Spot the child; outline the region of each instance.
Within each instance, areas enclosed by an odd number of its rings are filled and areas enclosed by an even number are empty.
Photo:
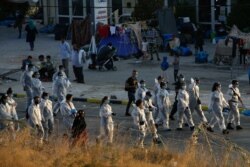
[[[148,53],[147,54],[148,47],[148,43],[145,37],[143,37],[142,45],[143,59],[143,60],[147,59]]]

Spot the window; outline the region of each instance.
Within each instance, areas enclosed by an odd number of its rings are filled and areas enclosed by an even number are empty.
[[[75,16],[83,16],[83,0],[73,0],[72,3],[72,14]]]
[[[131,2],[128,2],[127,4],[127,8],[131,8]]]
[[[59,15],[69,15],[69,1],[67,0],[58,0],[58,11]]]

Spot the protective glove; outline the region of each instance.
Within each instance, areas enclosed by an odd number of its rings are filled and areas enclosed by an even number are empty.
[[[53,116],[56,117],[58,115],[55,113],[53,113]]]
[[[116,116],[116,113],[112,113],[112,116]]]

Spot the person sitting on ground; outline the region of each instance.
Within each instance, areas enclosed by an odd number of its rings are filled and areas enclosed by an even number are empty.
[[[39,72],[41,79],[42,80],[46,80],[47,78],[47,70],[46,66],[45,57],[44,55],[39,55],[38,60],[39,58],[39,62],[37,64],[38,69],[39,67]]]
[[[51,56],[49,55],[46,56],[46,61],[47,75],[48,80],[52,81],[52,78],[55,71],[54,65],[51,59]]]
[[[32,56],[28,56],[26,59],[22,60],[22,65],[21,69],[24,70],[25,70],[28,65],[31,64],[32,64]]]
[[[74,120],[72,128],[72,133],[73,143],[71,144],[75,145],[79,144],[80,145],[85,145],[87,141],[88,137],[86,129],[87,123],[86,125],[85,118],[85,114],[83,110],[78,110],[78,111]]]

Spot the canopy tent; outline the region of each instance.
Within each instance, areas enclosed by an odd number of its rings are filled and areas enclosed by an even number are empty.
[[[234,24],[229,34],[227,35],[230,37],[240,38],[245,40],[250,41],[250,33],[245,33],[239,30],[237,26],[235,25]]]
[[[142,41],[141,40],[141,36],[137,27],[137,26],[128,25],[128,27],[126,31],[122,33],[117,34],[119,33],[114,34],[102,39],[101,40],[99,43],[98,48],[103,47],[101,46],[106,45],[111,42],[114,48],[115,47],[117,50],[116,55],[122,58],[127,58],[131,56],[132,55],[137,54],[139,50],[138,46],[138,42]]]

